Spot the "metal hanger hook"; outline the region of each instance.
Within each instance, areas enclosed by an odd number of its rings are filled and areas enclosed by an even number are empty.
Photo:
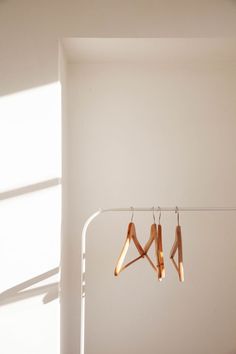
[[[177,221],[179,227],[179,209],[176,205],[175,213],[177,214]]]
[[[161,214],[161,208],[162,207],[158,206],[159,212],[159,222],[158,220],[159,224],[160,226]]]
[[[153,206],[152,210],[153,208],[153,216],[154,224],[156,224],[155,213],[155,207]]]
[[[134,208],[132,206],[131,208],[132,213],[131,218],[131,222],[133,222],[134,214]]]

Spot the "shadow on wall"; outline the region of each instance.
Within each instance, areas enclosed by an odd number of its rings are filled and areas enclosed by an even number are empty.
[[[0,61],[1,65],[0,72],[1,83],[0,88],[0,97],[45,85],[58,81],[58,69],[57,65],[58,51],[58,29],[60,24],[59,20],[52,22],[53,16],[52,12],[53,6],[49,6],[50,10],[47,13],[45,8],[39,9],[37,6],[37,12],[35,12],[33,7],[24,2],[19,7],[14,1],[8,0],[0,0],[0,28],[1,56]],[[33,19],[28,16],[28,20],[22,22],[22,18],[27,18],[26,14],[31,12]]]
[[[22,187],[8,191],[0,193],[0,200],[3,200],[16,197],[30,193],[36,192],[41,190],[59,185],[61,183],[61,179],[59,178],[56,178],[52,179],[34,184]]]
[[[46,304],[58,298],[59,294],[59,283],[57,282],[41,286],[27,290],[24,290],[59,273],[59,270],[59,266],[55,268],[50,270],[15,286],[5,291],[0,294],[0,307],[5,305],[23,300],[36,296],[46,294],[43,298],[43,303]]]
[[[46,294],[43,298],[43,303],[46,304],[58,298],[59,294],[59,283],[57,282],[40,286],[26,290],[28,288],[55,275],[59,273],[59,266],[28,280],[0,293],[0,306],[3,306],[12,303],[30,298],[36,296]],[[59,185],[61,182],[61,178],[56,178],[30,185],[15,189],[0,193],[0,201],[16,197],[30,193],[36,192],[41,190]]]

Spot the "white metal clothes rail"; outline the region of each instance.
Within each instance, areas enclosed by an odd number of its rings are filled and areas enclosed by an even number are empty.
[[[85,354],[85,345],[84,347],[85,341],[85,289],[86,281],[85,283],[86,261],[86,240],[87,232],[88,228],[92,221],[102,213],[111,212],[159,212],[205,212],[221,212],[236,211],[236,207],[130,207],[128,208],[120,208],[100,209],[91,215],[86,221],[83,227],[81,241],[81,302],[80,325],[80,354]]]

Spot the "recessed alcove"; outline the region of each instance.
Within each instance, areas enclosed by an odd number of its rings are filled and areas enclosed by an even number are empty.
[[[62,259],[62,326],[67,329],[62,333],[65,341],[75,343],[79,353],[80,237],[84,221],[93,212],[101,207],[177,205],[235,205],[236,193],[234,186],[236,175],[235,155],[236,107],[235,93],[236,87],[236,48],[234,39],[210,38],[67,38],[62,40],[62,49],[60,63],[63,110],[63,226]],[[168,257],[173,240],[176,217],[171,213],[162,215],[164,251],[166,262],[166,280],[160,284],[149,266],[141,260],[117,279],[113,277],[113,269],[123,243],[131,213],[103,215],[91,225],[88,235],[86,325],[86,353],[138,354],[159,352],[163,354],[197,354],[201,353],[232,354],[236,352],[235,334],[236,326],[236,311],[234,304],[236,293],[235,268],[236,226],[234,214],[180,214],[180,220],[183,230],[184,256],[186,275],[186,283],[180,284]],[[143,244],[149,236],[152,215],[148,213],[135,213],[134,219],[139,237]],[[136,255],[134,248],[130,253],[130,257]]]

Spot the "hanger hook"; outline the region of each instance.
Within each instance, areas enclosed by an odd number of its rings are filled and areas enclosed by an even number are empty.
[[[162,207],[158,206],[159,212],[159,224],[160,226],[161,214],[161,208]]]
[[[176,205],[175,213],[177,214],[177,221],[179,227],[179,209]]]
[[[133,222],[134,214],[134,208],[132,206],[131,208],[132,213],[131,218],[131,224]]]
[[[155,210],[154,205],[152,209],[153,209],[153,216],[154,224],[156,224],[155,214]]]

